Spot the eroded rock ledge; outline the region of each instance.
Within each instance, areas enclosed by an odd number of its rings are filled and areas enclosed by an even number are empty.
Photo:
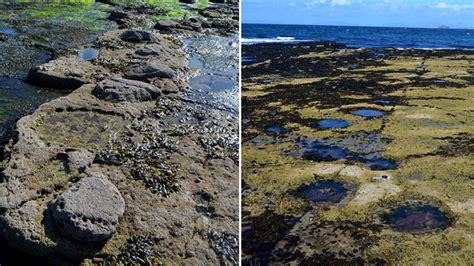
[[[198,103],[189,104],[182,100],[182,93],[189,89],[187,82],[189,74],[180,38],[151,31],[115,30],[105,34],[92,45],[99,53],[98,57],[90,61],[85,61],[71,52],[33,70],[30,78],[52,87],[74,90],[71,94],[42,105],[38,110],[17,122],[15,136],[6,147],[7,158],[2,162],[3,171],[0,186],[0,232],[13,246],[37,256],[46,256],[56,261],[81,261],[85,263],[118,262],[134,264],[146,262],[203,264],[236,263],[238,259],[238,172],[237,168],[238,140],[238,123],[236,118]]]

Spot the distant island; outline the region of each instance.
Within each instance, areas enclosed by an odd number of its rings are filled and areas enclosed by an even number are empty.
[[[437,27],[440,29],[450,29],[450,27],[446,25],[441,25]]]

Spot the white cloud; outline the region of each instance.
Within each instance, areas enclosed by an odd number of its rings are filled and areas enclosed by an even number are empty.
[[[350,5],[355,2],[353,1],[355,0],[313,0],[311,1],[306,3],[307,8],[308,7],[311,7],[324,4],[329,3],[333,6],[345,6]]]
[[[340,5],[341,6],[345,5],[349,5],[353,3],[349,0],[332,0],[331,3],[331,5],[336,6]]]
[[[443,2],[441,2],[437,4],[429,7],[432,7],[430,8],[445,9],[450,9],[458,11],[458,10],[467,9],[474,9],[474,4],[450,4]]]
[[[325,0],[313,0],[311,1],[306,3],[305,5],[308,7],[312,7],[320,4],[323,4],[327,1]]]

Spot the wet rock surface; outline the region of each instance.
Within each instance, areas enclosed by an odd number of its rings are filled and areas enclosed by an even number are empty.
[[[203,36],[198,28],[189,27],[172,35],[144,28],[142,24],[149,15],[164,15],[159,8],[128,8],[116,6],[117,11],[109,16],[123,29],[107,31],[96,39],[58,52],[52,61],[34,68],[30,73],[31,80],[43,81],[45,86],[73,90],[68,95],[43,104],[34,112],[18,121],[5,148],[1,164],[2,176],[0,185],[1,235],[15,248],[58,264],[80,263],[89,264],[223,264],[232,265],[238,262],[238,133],[238,119],[233,107],[238,106],[236,91],[238,79],[232,78],[233,85],[225,88],[226,92],[212,95],[202,94],[198,97],[188,81],[200,71],[207,72],[202,63],[191,69],[187,60],[202,61],[202,57],[196,57],[182,44],[199,42],[207,46],[208,40],[238,39],[234,36],[219,36],[220,29],[208,25]],[[221,57],[217,63],[236,69],[238,60]],[[226,4],[209,7],[215,10],[232,8]],[[225,52],[211,48],[205,51],[208,54]],[[205,17],[189,22],[205,24]],[[238,20],[238,18],[221,16],[223,20]],[[221,47],[239,48],[235,43]],[[226,71],[217,67],[211,71]],[[92,49],[90,56],[83,52]],[[185,41],[182,33],[188,34]]]
[[[473,85],[471,77],[473,50],[443,50],[349,49],[341,44],[326,42],[306,42],[298,44],[257,44],[244,46],[242,105],[245,122],[242,126],[243,220],[243,264],[362,265],[409,264],[416,262],[428,264],[466,264],[473,249],[471,228],[474,223],[471,205],[474,197],[471,184],[474,173],[471,162],[472,121],[469,109]],[[283,134],[273,134],[267,131],[268,126],[278,124],[292,130]],[[321,183],[329,180],[345,186]],[[263,228],[281,228],[278,233]],[[257,235],[258,229],[269,234]],[[264,226],[260,226],[259,220],[265,221]]]

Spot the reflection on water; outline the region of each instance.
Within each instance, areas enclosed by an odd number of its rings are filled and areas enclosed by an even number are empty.
[[[437,207],[429,205],[417,205],[413,206],[407,205],[409,206],[401,206],[382,216],[382,220],[389,225],[396,231],[415,233],[432,231],[438,229],[444,229],[448,227],[450,221],[446,215]]]
[[[59,91],[46,90],[27,84],[20,80],[0,77],[0,136],[4,136],[15,120],[26,114],[35,110],[41,104],[57,97],[61,96]]]
[[[315,203],[338,203],[342,201],[348,194],[348,189],[341,183],[335,181],[329,180],[324,180],[309,184],[305,184],[298,189],[297,194],[303,198]]]

